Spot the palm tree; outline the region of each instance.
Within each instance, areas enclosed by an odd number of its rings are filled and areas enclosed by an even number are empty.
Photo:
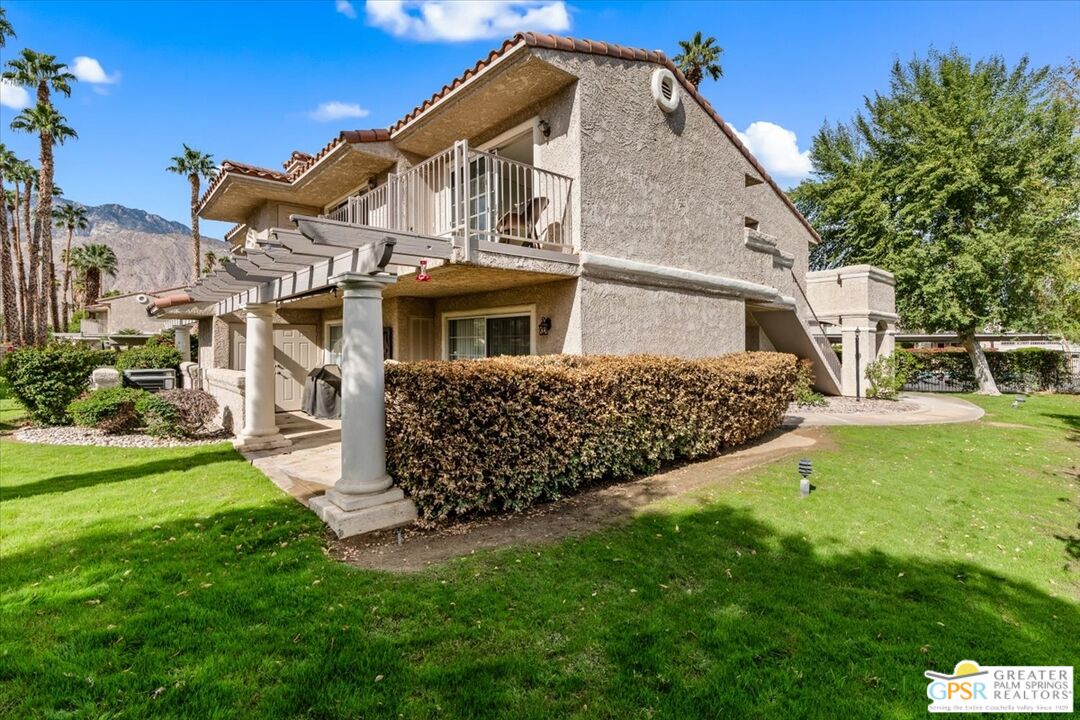
[[[67,240],[62,256],[64,267],[62,295],[63,301],[62,326],[65,333],[69,331],[70,306],[69,295],[71,272],[70,260],[72,239],[75,231],[88,229],[89,225],[86,208],[73,202],[54,209],[53,215],[56,226],[67,230]]]
[[[52,194],[54,171],[53,146],[78,137],[75,131],[66,125],[66,119],[52,107],[50,93],[54,91],[67,96],[71,95],[71,83],[77,79],[68,71],[66,65],[57,61],[55,56],[23,48],[18,58],[8,62],[2,78],[19,85],[35,89],[37,105],[24,111],[11,122],[12,129],[38,133],[40,141],[40,176],[35,229],[30,243],[38,246],[43,258],[43,286],[35,332],[35,341],[42,344],[46,339],[46,303],[51,302],[53,324],[58,325],[57,299],[52,247]]]
[[[0,48],[6,47],[6,41],[8,37],[12,38],[16,37],[12,25],[6,16],[6,9],[0,7]]]
[[[50,105],[39,102],[35,107],[25,109],[11,121],[11,129],[18,131],[38,134],[40,142],[40,165],[38,181],[37,212],[32,249],[36,246],[41,253],[42,291],[39,301],[35,340],[36,344],[43,344],[46,340],[46,322],[47,304],[51,301],[54,327],[59,327],[55,274],[52,249],[52,240],[53,160],[53,146],[78,137],[74,129],[66,124],[66,119]]]
[[[3,78],[17,85],[35,89],[37,103],[51,105],[50,90],[67,96],[71,95],[71,83],[77,79],[72,73],[68,72],[66,64],[57,62],[56,56],[38,52],[28,49],[23,49],[17,58],[9,61],[2,75]]]
[[[183,144],[183,151],[181,155],[172,157],[172,165],[168,166],[167,171],[185,176],[189,179],[191,194],[190,201],[193,250],[193,259],[192,282],[197,282],[201,276],[200,261],[201,246],[199,229],[198,206],[200,195],[200,181],[203,176],[210,180],[216,173],[212,155],[201,152]]]
[[[101,293],[101,280],[104,275],[115,276],[117,272],[118,261],[114,251],[107,245],[99,243],[91,243],[73,248],[69,262],[79,275],[84,288],[82,302],[82,306],[88,305],[98,299]]]
[[[36,275],[33,264],[27,268],[24,258],[29,256],[31,241],[30,220],[31,190],[36,178],[36,171],[27,161],[17,160],[8,173],[13,182],[14,203],[11,208],[13,221],[14,268],[20,316],[21,339],[23,344],[33,344],[33,335],[35,307],[33,303],[28,302],[31,275],[35,278],[34,285],[36,291]],[[27,251],[25,257],[22,249],[24,240],[27,247]],[[20,232],[20,209],[23,216]],[[20,194],[20,181],[23,185],[23,190]]]
[[[674,61],[688,81],[696,87],[700,84],[706,74],[714,80],[719,80],[723,75],[723,70],[719,60],[724,51],[722,47],[715,45],[716,41],[715,37],[702,38],[702,33],[698,30],[690,41],[679,41],[682,52],[674,57]]]
[[[10,176],[10,172],[17,162],[15,155],[2,144],[0,144],[0,312],[3,316],[3,339],[7,342],[21,342],[21,332],[12,255],[11,238],[8,221],[9,205],[9,192],[4,189],[3,185],[5,178]],[[0,42],[4,38],[0,29]]]
[[[209,275],[216,269],[224,267],[228,260],[227,255],[217,255],[213,250],[208,250],[204,252],[203,261],[202,275]]]

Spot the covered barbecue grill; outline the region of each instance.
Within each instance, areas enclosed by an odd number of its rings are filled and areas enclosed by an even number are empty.
[[[301,408],[304,412],[315,418],[332,419],[340,419],[341,407],[341,378],[339,365],[326,365],[312,370],[306,378],[302,397]]]

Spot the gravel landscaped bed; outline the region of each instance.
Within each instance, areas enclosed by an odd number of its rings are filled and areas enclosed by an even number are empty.
[[[848,414],[866,413],[887,414],[897,414],[918,411],[921,405],[910,401],[900,400],[895,401],[865,398],[860,400],[848,397],[825,397],[827,405],[817,406],[801,406],[793,402],[788,409],[788,415],[801,415],[809,413]]]
[[[208,431],[198,437],[189,439],[159,438],[143,434],[107,434],[98,429],[73,426],[61,426],[59,427],[27,427],[16,431],[13,435],[14,439],[23,442],[40,444],[115,447],[148,448],[174,447],[213,444],[228,439],[232,435],[221,429]]]

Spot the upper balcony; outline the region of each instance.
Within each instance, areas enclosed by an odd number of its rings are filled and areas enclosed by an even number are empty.
[[[390,173],[386,182],[364,193],[349,198],[322,217],[355,225],[446,240],[470,257],[475,250],[508,251],[512,246],[522,250],[519,254],[529,255],[528,249],[568,254],[573,252],[571,202],[572,179],[499,154],[471,149],[465,141],[458,141],[454,145],[399,174]]]

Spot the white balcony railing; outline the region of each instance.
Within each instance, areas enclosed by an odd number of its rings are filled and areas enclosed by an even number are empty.
[[[490,153],[471,150],[463,141],[400,174],[391,174],[385,183],[363,194],[351,198],[327,214],[328,218],[354,224],[447,239],[471,249],[478,240],[568,252],[572,251],[570,202],[571,178]]]

